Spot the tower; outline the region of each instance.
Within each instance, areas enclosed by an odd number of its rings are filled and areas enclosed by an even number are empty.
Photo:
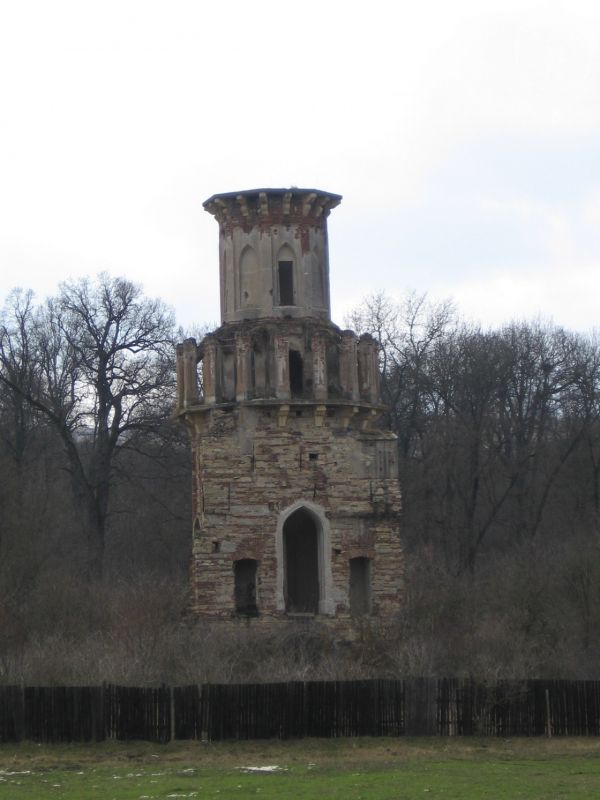
[[[342,197],[325,191],[293,188],[261,189],[215,195],[203,204],[219,223],[221,326],[198,343],[192,338],[177,346],[178,415],[189,431],[193,457],[193,547],[191,573],[193,611],[200,616],[215,619],[256,618],[256,625],[275,624],[294,617],[318,618],[344,631],[356,617],[388,615],[398,610],[403,563],[398,525],[400,498],[395,435],[375,425],[383,410],[380,393],[377,343],[368,335],[358,336],[331,323],[327,219]]]

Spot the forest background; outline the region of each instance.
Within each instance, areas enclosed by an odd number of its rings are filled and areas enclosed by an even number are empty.
[[[241,626],[236,633],[190,620],[186,613],[190,548],[190,455],[185,431],[171,419],[175,391],[174,346],[185,336],[162,301],[148,299],[135,283],[106,275],[62,283],[57,295],[38,305],[30,292],[13,291],[5,302],[0,326],[0,683],[182,683],[336,678],[470,675],[479,679],[543,677],[596,678],[600,646],[600,343],[595,334],[575,333],[539,320],[514,322],[496,330],[465,322],[450,302],[430,304],[424,296],[409,295],[398,305],[382,294],[369,297],[344,321],[359,333],[369,331],[379,340],[384,398],[389,409],[384,422],[397,434],[404,503],[401,528],[407,563],[403,604],[397,618],[363,626],[360,641],[351,650],[319,628],[275,636]]]

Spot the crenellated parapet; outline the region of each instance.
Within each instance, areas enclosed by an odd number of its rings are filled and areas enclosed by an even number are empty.
[[[369,334],[358,337],[351,331],[342,331],[333,324],[310,320],[262,320],[256,323],[227,324],[207,336],[197,345],[195,339],[189,339],[177,348],[178,414],[194,408],[231,403],[254,402],[258,401],[326,404],[332,407],[338,404],[365,404],[375,407],[381,407],[377,343]]]

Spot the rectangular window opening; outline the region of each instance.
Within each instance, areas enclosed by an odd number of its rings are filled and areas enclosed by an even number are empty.
[[[303,362],[301,353],[295,350],[290,350],[289,355],[289,369],[290,389],[292,396],[296,397],[302,395],[304,390],[303,371]]]
[[[257,569],[257,562],[252,559],[242,559],[234,562],[235,602],[235,609],[238,614],[249,616],[258,616],[256,589]]]
[[[369,614],[371,609],[371,564],[369,558],[359,557],[350,559],[350,589],[349,593],[350,607],[350,612],[352,616],[361,616]]]
[[[278,264],[279,290],[279,301],[281,306],[289,306],[294,305],[293,265],[293,261],[279,261]]]

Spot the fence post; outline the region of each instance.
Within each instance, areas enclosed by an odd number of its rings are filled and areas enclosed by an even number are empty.
[[[175,740],[175,691],[173,686],[169,686],[170,712],[170,740],[171,742]]]
[[[552,733],[551,726],[550,703],[549,690],[547,687],[545,690],[546,718],[547,737],[551,739]]]

